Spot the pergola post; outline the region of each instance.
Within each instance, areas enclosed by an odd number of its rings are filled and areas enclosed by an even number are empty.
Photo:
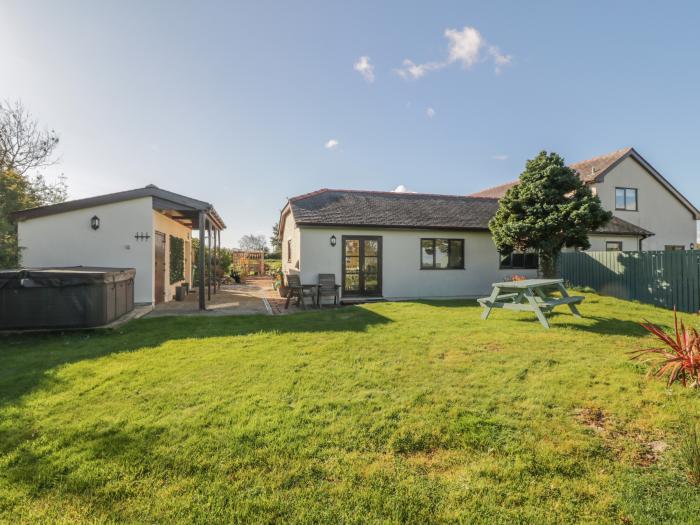
[[[208,273],[207,290],[208,300],[211,300],[211,294],[212,272],[212,233],[211,222],[209,219],[207,222],[208,253],[207,262]]]
[[[214,292],[216,295],[219,286],[218,281],[218,257],[219,253],[218,250],[218,237],[217,233],[218,231],[215,226],[213,230],[214,240]]]
[[[217,280],[217,286],[220,291],[221,284],[218,280],[218,272],[220,268],[221,258],[221,247],[220,232],[220,228],[219,230],[217,226],[215,233],[217,241],[217,266],[216,270]]]
[[[206,216],[205,212],[200,211],[198,224],[199,226],[199,260],[198,267],[199,271],[198,280],[199,306],[200,310],[206,310],[205,291],[204,289],[205,285],[205,278],[204,274],[205,268],[205,226]]]

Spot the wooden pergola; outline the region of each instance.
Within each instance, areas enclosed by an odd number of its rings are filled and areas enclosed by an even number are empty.
[[[198,280],[199,310],[206,310],[206,302],[211,299],[212,292],[216,293],[219,287],[219,283],[217,278],[220,258],[221,240],[220,232],[227,226],[211,204],[160,189],[152,185],[145,188],[153,193],[153,207],[170,218],[190,228],[199,232],[199,251],[196,255],[198,262]],[[209,256],[207,261],[207,251]]]
[[[200,210],[198,219],[199,239],[198,268],[199,268],[198,278],[199,310],[206,310],[206,301],[211,299],[212,289],[212,281],[215,294],[219,288],[218,275],[220,256],[221,242],[220,231],[226,227],[221,219],[212,208],[210,211],[204,210]],[[205,248],[205,235],[207,240],[207,245]],[[206,255],[207,250],[209,254],[208,261]]]
[[[257,272],[260,275],[264,274],[265,268],[265,252],[261,250],[253,250],[231,249],[234,268],[238,266],[244,266],[248,272],[253,271]]]

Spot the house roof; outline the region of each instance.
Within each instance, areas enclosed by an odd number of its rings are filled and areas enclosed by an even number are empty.
[[[627,147],[590,159],[574,163],[569,166],[576,171],[584,183],[588,184],[601,181],[611,170],[626,158],[631,157],[640,164],[670,192],[694,215],[695,219],[700,219],[700,211],[691,203],[666,179],[654,168],[632,147]],[[516,180],[469,195],[475,197],[502,198],[509,189],[520,182]]]
[[[610,222],[603,227],[593,232],[598,234],[625,235],[632,235],[636,236],[649,237],[654,235],[654,233],[624,220],[614,215]]]
[[[496,186],[492,187],[470,195],[472,197],[476,197],[493,198],[498,199],[502,198],[509,189],[514,186],[518,184],[519,181],[513,181]]]
[[[32,208],[18,211],[12,214],[13,218],[19,221],[103,205],[146,197],[152,197],[154,209],[171,210],[182,212],[197,212],[202,211],[206,212],[214,223],[221,229],[225,228],[225,223],[210,203],[184,196],[176,193],[161,189],[151,184],[146,187],[81,199],[72,200],[56,204]],[[196,219],[192,222],[196,225]]]
[[[302,225],[323,225],[404,228],[468,230],[483,230],[488,228],[488,222],[498,208],[498,200],[473,197],[409,193],[326,189],[322,189],[312,193],[290,198],[289,203],[295,222]]]
[[[289,207],[298,225],[427,229],[477,231],[488,231],[488,223],[498,209],[498,199],[481,197],[347,190],[323,189],[289,199]],[[654,234],[616,217],[607,226],[597,232],[623,235],[649,236]]]
[[[611,168],[629,155],[633,151],[633,148],[627,147],[586,160],[571,164],[568,166],[576,171],[585,183],[589,183],[600,180]]]
[[[569,167],[575,170],[584,183],[590,183],[599,180],[615,165],[628,155],[634,148],[624,148],[594,158],[570,164]],[[519,183],[518,179],[510,182],[486,189],[471,195],[495,198],[502,198],[509,189]]]

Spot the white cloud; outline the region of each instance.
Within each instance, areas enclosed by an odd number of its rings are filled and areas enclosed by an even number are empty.
[[[508,155],[500,154],[498,155],[493,155],[492,158],[494,160],[500,161],[504,161],[508,159],[509,158]]]
[[[393,192],[398,193],[416,193],[414,192],[409,190],[405,185],[401,184],[400,183],[393,191]]]
[[[448,41],[448,63],[460,62],[464,69],[469,69],[480,60],[480,55],[481,49],[484,44],[484,40],[479,31],[471,27],[466,27],[461,31],[450,29],[446,29],[444,35]]]
[[[490,46],[488,51],[489,55],[493,58],[495,66],[495,70],[496,74],[500,74],[503,67],[512,64],[512,55],[507,55],[501,53],[498,47],[494,46]]]
[[[394,70],[401,77],[408,80],[416,80],[424,76],[429,72],[439,70],[451,64],[458,63],[463,69],[468,70],[478,63],[491,60],[494,64],[495,73],[500,74],[503,68],[512,63],[513,56],[501,52],[497,46],[489,44],[476,28],[465,26],[462,30],[446,29],[444,35],[448,42],[448,51],[447,58],[443,61],[418,64],[409,59],[404,59],[402,67]]]
[[[337,148],[339,144],[338,140],[334,139],[330,139],[324,144],[324,148],[328,150],[333,150]]]
[[[436,113],[434,109],[435,108],[429,107],[426,110],[426,116],[431,119],[435,116]]]
[[[373,83],[375,79],[374,72],[374,66],[370,62],[370,57],[366,56],[361,56],[358,60],[353,66],[354,70],[360,73],[365,80],[369,83]]]
[[[403,62],[403,67],[394,70],[398,75],[405,79],[409,79],[414,80],[423,77],[427,72],[439,69],[445,66],[447,64],[434,62],[422,64],[415,64],[412,60],[406,59]]]

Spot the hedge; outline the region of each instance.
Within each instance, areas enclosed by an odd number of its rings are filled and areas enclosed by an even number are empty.
[[[170,235],[170,285],[184,280],[184,239]]]

